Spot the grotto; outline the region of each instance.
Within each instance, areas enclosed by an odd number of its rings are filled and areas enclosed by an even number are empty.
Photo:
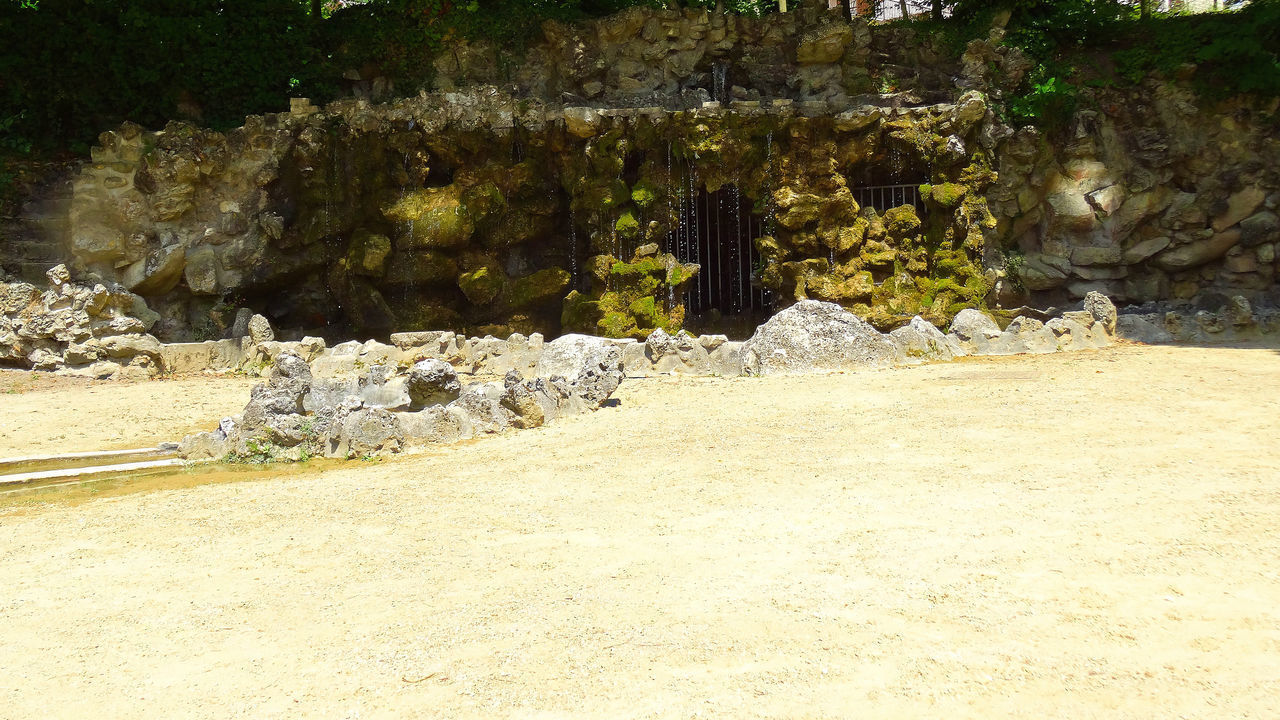
[[[398,98],[365,90],[319,107],[296,97],[288,111],[247,117],[243,125],[223,133],[176,121],[154,131],[129,123],[104,133],[60,199],[70,219],[52,240],[78,280],[119,285],[137,297],[148,332],[166,343],[229,337],[239,310],[264,314],[284,339],[316,336],[334,341],[434,329],[481,336],[588,334],[634,339],[685,328],[745,337],[770,315],[805,298],[838,303],[887,333],[919,316],[943,328],[966,307],[991,311],[1004,324],[1026,306],[1065,308],[1095,290],[1128,305],[1271,298],[1275,285],[1280,145],[1273,131],[1276,99],[1236,96],[1207,109],[1184,79],[1153,79],[1129,88],[1101,88],[1055,132],[1006,121],[1002,99],[1023,83],[1031,61],[1003,39],[1002,21],[958,52],[928,33],[807,6],[796,12],[759,18],[708,11],[639,8],[576,24],[549,22],[515,69],[505,68],[492,44],[463,41],[435,61],[435,90]]]

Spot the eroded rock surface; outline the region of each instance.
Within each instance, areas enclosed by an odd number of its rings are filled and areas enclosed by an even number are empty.
[[[755,375],[792,374],[870,367],[884,367],[894,363],[898,355],[897,346],[867,323],[834,303],[804,300],[777,314],[758,328],[742,349],[743,374]]]
[[[164,364],[159,341],[145,332],[155,317],[142,299],[118,285],[84,285],[73,282],[66,266],[58,265],[48,271],[45,290],[24,282],[0,282],[0,364],[94,378],[145,378],[162,371]]]
[[[609,344],[600,349],[576,354],[578,365],[573,368],[572,381],[560,375],[527,379],[512,369],[502,381],[462,386],[452,366],[442,360],[422,360],[405,372],[392,365],[376,365],[355,378],[317,378],[303,358],[291,351],[277,354],[266,382],[253,387],[250,401],[239,417],[225,419],[216,430],[184,438],[179,452],[193,460],[229,456],[255,460],[280,459],[298,460],[313,455],[346,458],[395,453],[415,445],[454,441],[513,428],[535,428],[562,416],[598,408],[608,401],[623,379],[620,351]]]

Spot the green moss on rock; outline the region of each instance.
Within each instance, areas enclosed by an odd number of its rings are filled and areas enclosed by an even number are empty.
[[[631,201],[638,207],[642,209],[649,208],[656,201],[658,194],[656,190],[648,184],[645,180],[642,180],[631,189]]]
[[[940,207],[949,210],[958,206],[968,192],[968,188],[958,183],[943,183],[934,185],[923,185],[920,189],[921,194]]]
[[[506,277],[499,268],[489,266],[485,266],[473,271],[461,274],[458,278],[458,285],[469,301],[477,305],[484,305],[493,301],[506,285]]]
[[[373,233],[363,228],[355,232],[348,247],[346,259],[348,270],[356,274],[377,277],[384,275],[386,261],[392,249],[390,239],[384,235]]]
[[[639,232],[640,226],[632,212],[628,210],[623,212],[615,224],[615,230],[620,237],[630,240],[635,238]]]
[[[508,301],[513,308],[521,308],[545,303],[559,298],[572,279],[569,272],[560,268],[549,268],[511,281]]]
[[[645,337],[657,327],[673,332],[679,329],[684,320],[684,309],[678,299],[683,295],[683,285],[696,275],[698,265],[679,263],[671,254],[650,255],[647,250],[645,256],[633,257],[631,262],[624,262],[610,256],[598,256],[592,259],[594,281],[591,295],[587,297],[574,291],[565,300],[562,316],[565,329],[595,333],[611,337]],[[608,272],[599,272],[607,264]]]
[[[891,239],[898,240],[909,238],[918,234],[922,224],[913,206],[905,205],[887,210],[884,215],[884,221],[888,235]]]
[[[403,229],[396,246],[403,249],[422,248],[444,248],[459,247],[468,243],[475,230],[474,221],[461,199],[461,190],[453,185],[445,188],[435,188],[425,189],[408,194],[385,210],[385,216]]]

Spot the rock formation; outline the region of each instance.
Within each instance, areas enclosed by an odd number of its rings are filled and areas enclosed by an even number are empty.
[[[547,23],[542,40],[503,78],[497,47],[460,43],[441,54],[436,69],[441,92],[376,104],[355,98],[247,118],[244,126],[222,134],[175,122],[156,132],[130,124],[105,133],[75,183],[67,238],[72,270],[87,282],[122,283],[161,314],[152,332],[168,341],[217,336],[208,319],[246,305],[270,318],[284,336],[353,337],[432,329],[498,337],[576,332],[644,340],[657,329],[674,336],[694,314],[709,325],[728,315],[758,319],[806,299],[838,303],[885,332],[919,317],[945,327],[964,309],[1063,306],[1098,290],[1123,303],[1189,300],[1222,294],[1264,303],[1274,292],[1280,240],[1280,146],[1273,128],[1277,101],[1238,97],[1206,108],[1191,93],[1192,68],[1130,88],[1092,89],[1060,133],[1011,127],[996,112],[1031,66],[1021,53],[1000,43],[999,30],[955,53],[937,38],[908,27],[877,27],[814,7],[761,19],[696,10],[637,9],[577,25]]]
[[[73,283],[66,266],[58,265],[47,272],[47,288],[42,290],[26,282],[0,282],[0,364],[100,379],[147,378],[163,369],[161,343],[146,332],[156,316],[140,297],[115,284],[87,286]]]
[[[312,456],[348,458],[399,452],[414,445],[445,443],[513,428],[535,428],[560,417],[601,407],[622,382],[621,353],[614,346],[601,346],[575,356],[571,377],[555,375],[527,380],[512,369],[502,381],[462,386],[452,366],[440,360],[422,360],[405,371],[395,365],[375,365],[358,377],[317,378],[306,360],[289,350],[275,356],[267,382],[255,386],[241,415],[223,420],[217,430],[186,437],[179,448],[183,456],[193,460],[228,457],[254,460],[301,459]]]

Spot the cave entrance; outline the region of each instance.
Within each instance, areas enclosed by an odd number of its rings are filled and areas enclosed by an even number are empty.
[[[759,285],[758,273],[762,261],[752,241],[766,233],[764,218],[753,212],[753,204],[735,185],[729,184],[711,192],[699,188],[695,194],[683,194],[679,199],[679,226],[668,234],[666,250],[683,262],[698,263],[701,269],[685,292],[684,301],[687,315],[693,326],[719,327],[720,320],[732,316],[747,320],[758,314],[767,314],[772,304],[772,293]]]

